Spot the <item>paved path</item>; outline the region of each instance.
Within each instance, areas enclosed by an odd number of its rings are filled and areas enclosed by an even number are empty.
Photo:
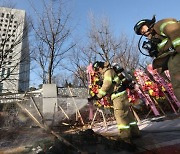
[[[146,154],[144,153],[151,154],[149,153],[160,154],[179,154],[180,152],[180,116],[178,115],[171,115],[167,117],[161,117],[143,120],[142,121],[140,125],[139,123],[139,127],[141,131],[141,138],[135,139],[133,140],[134,144],[136,144],[138,148],[139,153]],[[103,127],[95,127],[93,130],[98,133],[103,134],[107,136],[116,136],[118,132],[118,131],[115,124],[110,124],[112,125],[108,125],[108,129],[107,129]]]

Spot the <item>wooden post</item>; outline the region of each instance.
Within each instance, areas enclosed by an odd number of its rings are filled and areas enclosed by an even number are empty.
[[[106,130],[108,129],[107,124],[103,111],[100,109],[98,107],[94,115],[93,119],[91,123],[90,128],[92,128],[92,126],[96,117],[98,112],[100,112],[102,114],[104,126],[105,126]]]
[[[131,105],[130,108],[132,111],[139,125],[140,123],[141,125],[141,121],[139,117]]]
[[[80,119],[81,122],[84,126],[84,122],[81,115],[76,103],[74,97],[73,99],[73,95],[71,91],[69,85],[68,88],[71,95],[72,99],[76,109],[76,113],[78,114],[76,114]]]
[[[25,107],[23,107],[20,103],[16,102],[17,105],[25,112],[26,112],[29,117],[41,128],[50,133],[56,137],[65,144],[72,147],[78,151],[79,152],[81,151],[76,147],[73,145],[68,141],[62,137],[58,134],[56,133],[47,126],[46,127],[41,124],[32,114],[32,113],[28,111]]]
[[[69,121],[69,117],[66,113],[59,104],[58,107],[62,112]]]

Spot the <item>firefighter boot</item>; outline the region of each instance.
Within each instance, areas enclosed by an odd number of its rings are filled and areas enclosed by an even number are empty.
[[[137,125],[131,125],[130,127],[131,137],[134,138],[138,138],[142,135],[140,135],[140,131]]]
[[[120,130],[119,139],[127,143],[131,143],[131,139],[130,141],[131,137],[131,134],[130,129],[120,129],[119,132]]]

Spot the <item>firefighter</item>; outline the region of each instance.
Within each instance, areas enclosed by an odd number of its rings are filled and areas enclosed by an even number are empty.
[[[108,95],[107,94],[111,96],[111,101],[113,102],[114,114],[117,124],[117,126],[119,130],[119,134],[118,139],[125,141],[130,143],[131,139],[131,137],[139,137],[139,129],[136,122],[134,117],[129,107],[130,107],[130,102],[129,104],[128,97],[126,92],[126,88],[123,84],[122,86],[122,80],[124,80],[125,79],[120,80],[113,68],[106,62],[96,61],[93,65],[93,67],[94,71],[100,74],[103,81],[101,88],[98,90],[98,94],[95,96],[99,99],[100,99],[106,95]]]
[[[146,37],[149,41],[149,55],[154,58],[153,63],[153,68],[156,69],[161,70],[161,73],[166,70],[168,69],[170,73],[172,86],[175,94],[178,100],[180,101],[180,22],[173,18],[169,18],[160,20],[156,23],[155,15],[151,20],[149,19],[145,19],[138,21],[134,27],[134,30],[137,35],[141,35]],[[148,45],[145,46],[148,48]]]

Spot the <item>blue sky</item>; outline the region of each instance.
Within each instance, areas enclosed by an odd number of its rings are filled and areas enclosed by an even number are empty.
[[[82,33],[85,32],[88,26],[88,16],[89,12],[94,12],[92,13],[98,16],[106,16],[110,19],[111,25],[115,32],[118,33],[124,32],[128,34],[129,35],[134,35],[133,27],[138,20],[145,18],[151,18],[155,13],[157,20],[164,18],[171,17],[178,18],[176,19],[180,20],[180,0],[126,0],[68,0],[71,4],[71,8],[74,21],[79,24],[78,25],[78,29],[79,28],[78,32]],[[16,7],[20,9],[23,9],[27,11],[27,13],[32,13],[32,10],[29,4],[28,0],[11,0],[17,4]],[[31,0],[36,6],[40,8],[40,1],[42,0]]]
[[[73,23],[77,25],[77,35],[84,37],[86,34],[89,22],[88,16],[91,11],[95,16],[100,17],[105,16],[109,18],[110,23],[111,27],[117,36],[121,35],[120,34],[120,33],[124,33],[131,37],[135,35],[133,29],[134,26],[136,22],[142,19],[147,18],[151,19],[154,14],[156,15],[157,20],[159,20],[163,18],[172,17],[177,19],[180,20],[180,0],[124,0],[67,0],[71,6],[72,15],[73,19]],[[26,10],[27,14],[33,15],[33,11],[28,1],[32,1],[35,5],[38,10],[41,10],[41,5],[40,0],[10,0],[14,3],[16,3],[16,8]],[[138,40],[139,36],[135,36]]]

